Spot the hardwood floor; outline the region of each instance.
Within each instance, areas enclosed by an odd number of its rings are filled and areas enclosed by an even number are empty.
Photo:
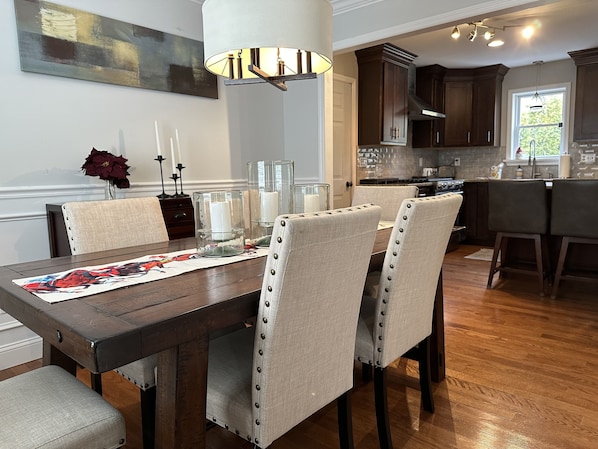
[[[389,404],[395,449],[433,448],[438,449],[586,449],[598,446],[598,290],[593,284],[563,282],[557,300],[538,296],[534,277],[512,277],[495,283],[495,288],[486,290],[489,262],[463,258],[480,247],[461,245],[458,250],[447,254],[444,266],[446,364],[447,380],[434,385],[436,412],[431,414],[421,410],[417,384],[415,363],[401,359],[389,373]],[[272,449],[338,448],[335,405],[319,412],[274,443]],[[128,449],[141,449],[139,395],[137,388],[113,373],[103,375],[105,397],[122,411],[127,421]],[[362,382],[357,368],[355,386],[352,396],[355,449],[377,449],[378,445],[375,422],[372,384]],[[208,431],[208,448],[213,449],[252,448],[249,443],[219,428]],[[39,360],[0,372],[0,380],[41,365]],[[81,380],[88,382],[89,374],[83,371],[78,374]]]

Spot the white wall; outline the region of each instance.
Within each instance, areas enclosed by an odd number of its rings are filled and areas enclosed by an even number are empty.
[[[289,92],[283,93],[270,85],[226,86],[219,79],[219,99],[214,99],[105,84],[21,71],[13,0],[2,0],[0,4],[0,38],[2,45],[0,64],[0,135],[2,139],[0,171],[0,266],[50,257],[45,210],[46,203],[103,198],[103,180],[82,175],[80,167],[93,146],[126,156],[131,166],[131,189],[117,190],[118,197],[157,195],[161,190],[154,132],[154,119],[159,122],[163,148],[169,145],[168,139],[178,128],[182,148],[184,189],[186,193],[204,189],[225,188],[243,188],[246,184],[246,161],[296,158],[296,179],[318,179],[320,171],[318,155],[323,153],[317,112],[322,101],[318,82],[312,80],[289,83]],[[52,0],[57,3],[100,15],[197,40],[202,40],[201,5],[189,0]],[[39,357],[40,347],[37,337],[0,310],[0,369]],[[165,179],[167,193],[174,193],[173,181]],[[166,161],[164,174],[169,177],[170,161]]]

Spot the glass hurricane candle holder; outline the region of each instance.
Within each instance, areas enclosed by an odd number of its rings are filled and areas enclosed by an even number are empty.
[[[330,188],[329,184],[297,184],[293,186],[294,194],[294,213],[309,213],[327,210],[330,210],[329,199],[329,194]]]
[[[250,217],[250,233],[254,243],[260,246],[268,246],[274,223],[277,216],[293,212],[293,199],[294,167],[293,161],[257,161],[248,163],[248,182]]]
[[[243,191],[216,191],[212,192],[193,192],[196,220],[196,238],[198,255],[209,257],[220,257],[237,255],[243,253],[245,244],[244,204]]]

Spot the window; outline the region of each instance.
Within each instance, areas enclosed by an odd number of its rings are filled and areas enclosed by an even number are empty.
[[[512,115],[512,127],[510,159],[516,159],[515,153],[519,147],[528,158],[535,145],[535,155],[537,159],[547,161],[551,158],[555,158],[564,152],[566,145],[566,114],[568,102],[568,88],[566,84],[537,90],[541,100],[542,107],[538,109],[529,107],[534,105],[536,90],[515,92],[511,93]]]

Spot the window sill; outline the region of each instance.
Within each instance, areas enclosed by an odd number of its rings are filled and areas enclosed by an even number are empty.
[[[559,165],[559,157],[543,157],[536,159],[536,166],[540,166]],[[531,164],[529,157],[525,157],[521,159],[510,159],[503,161],[506,166],[517,166],[521,165],[522,167],[527,166]]]

